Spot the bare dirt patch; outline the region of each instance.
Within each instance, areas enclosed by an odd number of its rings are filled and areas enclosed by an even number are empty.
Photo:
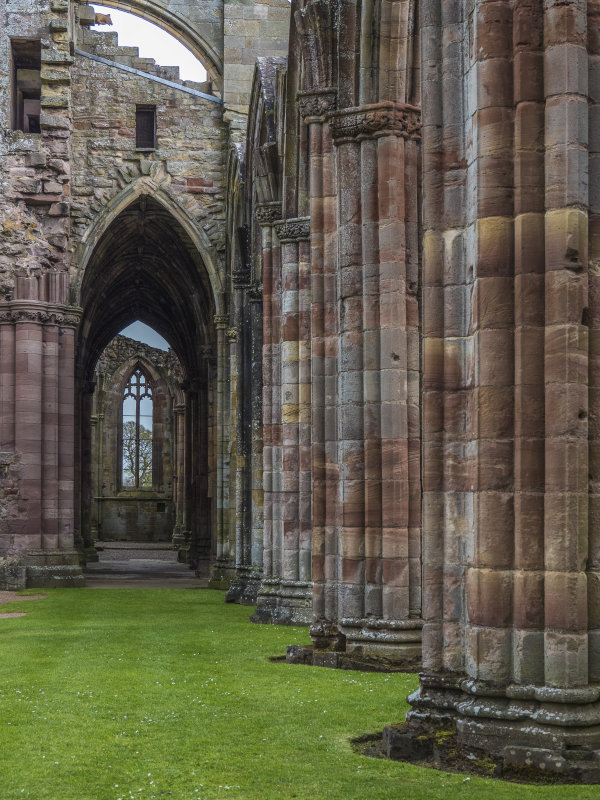
[[[26,595],[20,596],[16,591],[0,591],[0,606],[14,602],[19,602],[29,600],[45,599],[48,596],[44,594],[32,595]],[[26,616],[26,612],[5,612],[0,614],[0,619],[20,617]]]

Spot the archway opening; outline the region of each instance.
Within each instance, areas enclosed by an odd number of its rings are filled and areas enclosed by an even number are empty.
[[[204,572],[210,561],[215,511],[215,412],[216,373],[213,289],[201,255],[181,224],[154,198],[141,194],[114,219],[100,237],[88,261],[81,285],[82,317],[78,340],[77,373],[80,443],[78,461],[80,478],[81,534],[87,556],[93,559],[96,541],[170,541],[181,557]],[[142,322],[156,333],[153,345],[127,336],[130,324]]]
[[[207,81],[207,70],[201,60],[188,47],[166,30],[158,25],[130,12],[95,3],[93,7],[97,13],[97,24],[93,26],[93,31],[117,33],[119,45],[138,47],[142,58],[152,58],[163,66],[179,66],[179,75],[182,80],[200,83]]]
[[[197,59],[202,62],[215,89],[221,92],[223,81],[223,64],[220,40],[222,36],[222,25],[208,4],[204,9],[199,3],[194,7],[190,4],[195,19],[190,19],[176,8],[172,8],[159,0],[103,0],[101,5],[111,9],[122,10],[154,24],[170,34],[192,52]]]

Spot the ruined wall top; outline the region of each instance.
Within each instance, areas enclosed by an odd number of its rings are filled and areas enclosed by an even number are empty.
[[[131,12],[158,25],[173,35],[191,50],[205,65],[216,90],[220,91],[227,108],[235,115],[246,111],[249,101],[255,59],[260,55],[284,56],[287,52],[289,29],[290,2],[285,0],[188,0],[102,0],[106,6]]]

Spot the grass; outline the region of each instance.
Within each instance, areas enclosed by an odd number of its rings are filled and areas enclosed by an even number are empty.
[[[251,800],[285,800],[293,798],[445,799],[571,798],[600,800],[600,787],[529,787],[439,772],[404,764],[366,758],[353,753],[349,739],[404,718],[406,694],[417,684],[415,675],[346,672],[269,662],[269,657],[284,654],[286,644],[308,642],[306,629],[255,625],[248,623],[249,609],[224,604],[222,593],[207,590],[51,590],[48,598],[10,606],[27,612],[27,617],[0,620],[0,800],[100,800],[220,798]]]

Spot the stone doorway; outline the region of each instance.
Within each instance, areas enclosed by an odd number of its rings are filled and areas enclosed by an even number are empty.
[[[215,449],[216,356],[214,322],[215,304],[211,283],[199,250],[174,215],[155,198],[142,194],[115,217],[99,238],[87,262],[81,285],[82,316],[77,346],[76,373],[78,436],[76,465],[78,476],[81,543],[88,560],[96,560],[96,541],[158,542],[171,545],[185,562],[202,572],[208,569],[214,531],[216,478]],[[123,408],[141,388],[140,403],[149,403],[152,435],[150,475],[140,472],[138,457],[135,476],[124,469],[124,433]],[[171,364],[155,359],[152,353],[115,337],[126,325],[139,319],[159,333],[172,347]]]

